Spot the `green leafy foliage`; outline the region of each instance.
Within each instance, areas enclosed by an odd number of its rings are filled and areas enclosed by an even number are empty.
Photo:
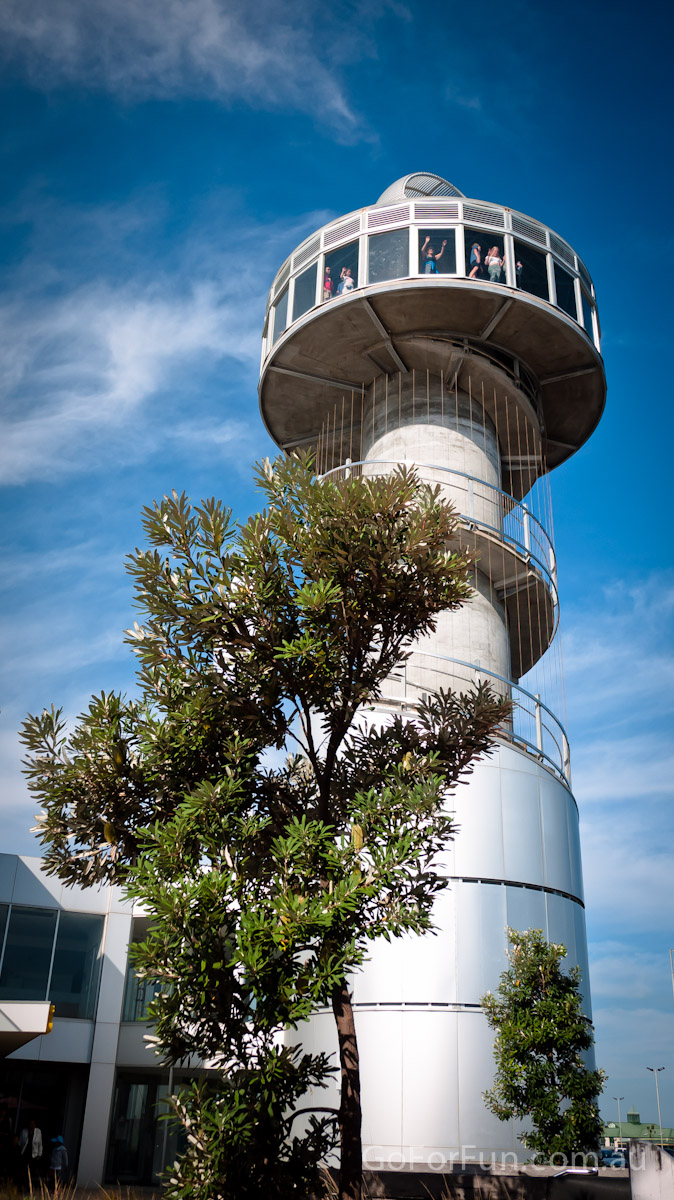
[[[597,1153],[601,1142],[602,1126],[597,1103],[603,1087],[604,1072],[589,1068],[585,1057],[593,1045],[593,1028],[582,1010],[579,967],[564,972],[561,965],[567,952],[565,946],[547,942],[541,930],[519,932],[508,928],[510,968],[502,974],[496,996],[488,992],[481,1000],[490,1027],[496,1031],[494,1054],[497,1067],[494,1087],[483,1095],[487,1106],[501,1120],[529,1120],[532,1127],[519,1136],[523,1144],[535,1152],[534,1162],[549,1162],[553,1157],[571,1162],[577,1154]]]
[[[494,730],[510,709],[482,685],[465,695],[438,694],[407,717],[376,726],[362,717],[418,636],[433,630],[436,615],[468,599],[470,559],[452,550],[457,525],[451,508],[405,468],[383,479],[316,480],[309,458],[264,463],[257,473],[268,506],[239,527],[215,499],[195,507],[176,493],[143,512],[148,549],[136,551],[128,561],[143,619],[127,636],[138,657],[138,700],[112,694],[94,698],[71,733],[58,709],[28,718],[24,725],[29,785],[45,805],[39,824],[47,869],[74,883],[119,882],[151,917],[148,938],[134,949],[136,971],[162,987],[152,1006],[157,1049],[165,1062],[205,1061],[221,1075],[216,1090],[192,1089],[178,1099],[178,1113],[191,1132],[190,1150],[168,1190],[168,1197],[264,1194],[244,1191],[246,1157],[260,1158],[252,1114],[264,1095],[276,1116],[265,1177],[268,1196],[286,1196],[295,1165],[302,1180],[325,1152],[335,1125],[320,1118],[287,1144],[284,1121],[308,1088],[324,1086],[330,1069],[323,1056],[279,1054],[279,1036],[327,1004],[348,1017],[348,976],[364,962],[370,940],[430,929],[433,898],[447,884],[435,861],[454,833],[447,792],[490,745]],[[350,1163],[360,1155],[357,1053],[351,1046],[348,1073],[342,1056],[341,1144],[351,1143]],[[342,1194],[356,1196],[360,1186],[342,1170]]]

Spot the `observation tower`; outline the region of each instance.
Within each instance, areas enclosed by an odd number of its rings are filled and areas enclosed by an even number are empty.
[[[279,448],[312,447],[321,475],[386,473],[401,463],[414,464],[422,479],[439,484],[460,515],[460,543],[475,553],[473,597],[459,612],[441,615],[435,633],[418,640],[404,668],[389,681],[371,719],[412,708],[424,692],[485,679],[514,702],[513,718],[501,729],[496,748],[451,796],[459,831],[446,859],[451,885],[435,903],[437,934],[373,945],[372,959],[354,979],[353,998],[361,1057],[364,1160],[368,1168],[434,1168],[484,1154],[523,1153],[514,1125],[501,1123],[485,1109],[481,1094],[493,1081],[492,1036],[478,1002],[506,967],[506,927],[538,928],[568,948],[567,964],[581,966],[587,1015],[591,1015],[577,806],[571,789],[570,754],[564,723],[557,580],[548,476],[587,441],[602,414],[606,393],[593,284],[585,265],[567,242],[543,224],[509,208],[469,198],[436,174],[415,173],[392,184],[375,204],[334,220],[307,238],[282,265],[271,288],[265,321],[259,394],[263,421]],[[332,1013],[326,1009],[300,1031],[306,1048],[337,1050]]]

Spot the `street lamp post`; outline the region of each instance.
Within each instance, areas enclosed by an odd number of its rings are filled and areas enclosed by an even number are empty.
[[[621,1124],[621,1119],[620,1102],[625,1098],[622,1096],[620,1097],[612,1097],[617,1101],[618,1111],[619,1140],[622,1141]]]
[[[660,1104],[659,1094],[658,1075],[659,1072],[665,1070],[664,1066],[656,1068],[648,1067],[646,1068],[654,1074],[656,1089],[657,1106],[658,1112],[660,1135],[660,1140],[661,1148],[663,1148],[663,1139]]]

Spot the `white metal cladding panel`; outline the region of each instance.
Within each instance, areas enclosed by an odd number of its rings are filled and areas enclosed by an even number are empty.
[[[546,246],[546,232],[545,228],[531,221],[512,213],[511,218],[513,232],[526,237],[542,246]]]
[[[501,884],[483,883],[456,880],[452,886],[456,896],[456,928],[457,994],[460,1004],[476,1004],[487,990],[496,988],[502,971],[506,968],[506,918],[505,889]]]
[[[511,928],[519,930],[534,929],[540,929],[545,933],[547,926],[546,893],[536,889],[511,885],[506,887],[506,903],[507,925]]]
[[[276,279],[274,287],[275,297],[281,291],[288,279],[290,274],[290,259],[288,259],[279,272]]]
[[[505,220],[503,211],[490,209],[482,206],[471,205],[464,203],[463,208],[464,220],[468,222],[474,222],[494,228],[502,229],[505,228]]]
[[[591,1018],[591,1008],[589,974],[589,968],[585,919],[585,912],[579,905],[575,905],[573,912],[575,928],[577,961],[582,973],[581,982],[581,990],[583,994],[583,1011]]]
[[[357,216],[325,231],[323,238],[323,244],[325,248],[333,246],[359,233],[361,220],[360,213]]]
[[[455,842],[454,874],[461,876],[503,878],[503,843],[500,788],[500,772],[498,767],[481,762],[471,778],[470,787],[457,788],[452,799],[456,813],[456,820],[459,830]]]
[[[410,205],[401,205],[395,207],[384,209],[375,209],[369,212],[367,218],[367,226],[368,230],[386,228],[390,226],[398,225],[409,222],[410,216]]]
[[[565,969],[570,969],[579,964],[576,945],[576,929],[574,917],[574,909],[578,906],[564,897],[550,893],[546,893],[547,921],[547,939],[551,942],[564,945],[567,950],[567,956],[564,960]]]
[[[459,218],[459,209],[457,203],[445,202],[418,202],[414,204],[415,218],[418,221],[422,220],[424,223],[435,222],[457,221]]]
[[[457,1045],[458,1013],[415,1012],[406,1017],[403,1035],[403,1069],[404,1089],[402,1099],[402,1145],[423,1156],[458,1145],[458,1117],[459,1111]]]
[[[493,1053],[493,1035],[482,1012],[459,1013],[457,1046],[458,1051],[459,1117],[459,1145],[472,1146],[478,1149],[512,1145],[511,1122],[500,1122],[485,1106],[482,1093],[493,1085],[495,1067]]]
[[[407,1078],[403,1088],[403,1049],[408,1015],[399,1011],[377,1010],[355,1010],[355,1021],[359,1050],[363,1100],[363,1140],[369,1144],[398,1149],[401,1144],[401,1121],[402,1099],[407,1090]],[[326,1101],[316,1100],[321,1106]]]
[[[543,849],[538,775],[514,770],[501,770],[501,796],[503,831],[504,874],[505,879],[542,885],[544,881]]]
[[[320,235],[316,235],[311,241],[297,251],[293,256],[292,265],[294,270],[296,270],[305,263],[317,253],[320,246]]]
[[[545,886],[572,894],[574,875],[571,865],[571,844],[569,834],[570,809],[574,807],[573,801],[564,787],[551,776],[547,780],[541,779],[541,803],[545,867]]]

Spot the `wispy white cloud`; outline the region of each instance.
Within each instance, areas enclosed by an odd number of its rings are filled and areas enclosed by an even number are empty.
[[[259,297],[242,304],[210,283],[194,283],[184,294],[165,295],[156,285],[144,288],[133,284],[114,287],[101,281],[84,286],[61,298],[7,303],[0,313],[12,352],[0,379],[6,417],[0,453],[0,479],[5,483],[21,483],[32,478],[55,478],[82,467],[82,444],[93,445],[125,425],[133,412],[148,398],[167,385],[171,373],[197,362],[214,361],[227,357],[253,363],[259,339]]]
[[[86,0],[6,0],[0,8],[0,32],[5,58],[23,63],[34,81],[41,86],[70,82],[103,89],[130,100],[149,96],[204,95],[229,103],[234,101],[255,108],[288,108],[309,114],[349,136],[362,132],[362,123],[352,108],[338,73],[339,64],[335,51],[349,28],[352,59],[369,50],[351,13],[332,13],[313,1],[294,6],[268,0],[250,6],[240,0]],[[404,19],[405,10],[392,14]]]
[[[324,214],[313,214],[295,226],[238,227],[221,212],[218,233],[209,226],[192,233],[169,271],[137,259],[121,279],[115,272],[118,228],[107,233],[91,215],[87,227],[98,229],[98,237],[87,243],[83,262],[62,263],[40,236],[11,281],[12,291],[0,304],[6,352],[0,365],[0,405],[4,415],[0,454],[0,480],[7,484],[54,479],[102,467],[114,457],[124,462],[138,462],[168,442],[190,445],[203,436],[203,446],[231,461],[248,460],[254,452],[244,406],[227,409],[227,388],[223,392],[224,409],[217,419],[203,413],[195,423],[180,419],[180,397],[184,406],[199,384],[217,369],[225,381],[243,373],[251,415],[264,311],[264,287],[289,248],[304,237],[306,224],[320,225]],[[145,420],[148,404],[165,399],[165,420]],[[33,223],[40,230],[49,219],[50,206],[38,204]],[[98,270],[92,275],[92,245],[98,247]],[[61,212],[61,230],[69,223]],[[76,214],[70,213],[70,234]]]

